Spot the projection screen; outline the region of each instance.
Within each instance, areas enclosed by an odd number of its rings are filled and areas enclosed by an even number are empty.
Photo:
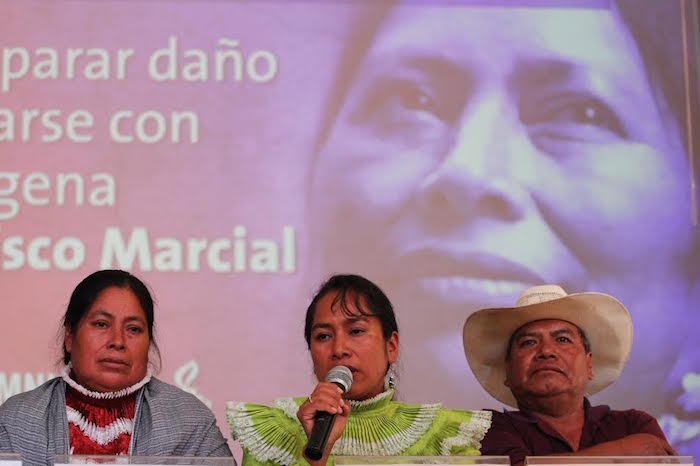
[[[60,320],[73,287],[86,275],[101,268],[126,268],[147,282],[156,299],[156,336],[163,360],[159,377],[195,394],[212,408],[225,432],[224,403],[229,400],[269,403],[277,397],[307,395],[316,383],[303,335],[304,312],[317,286],[332,273],[359,273],[379,284],[395,304],[400,332],[398,397],[409,402],[444,402],[447,407],[502,408],[475,382],[462,349],[462,327],[468,314],[485,307],[513,306],[524,288],[542,283],[559,283],[567,292],[598,291],[614,295],[628,307],[634,322],[634,347],[621,379],[592,399],[619,409],[636,407],[654,414],[679,452],[700,455],[700,353],[693,337],[698,330],[697,132],[697,7],[691,0],[549,1],[126,1],[3,1],[0,79],[0,295],[2,299],[0,402],[59,373],[62,342]]]

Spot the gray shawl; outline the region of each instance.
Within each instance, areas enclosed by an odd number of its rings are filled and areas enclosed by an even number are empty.
[[[204,404],[191,394],[154,378],[138,391],[136,397],[134,425],[129,447],[129,454],[143,456],[232,456],[226,441],[216,424],[214,415]],[[54,378],[33,390],[13,396],[0,405],[0,452],[21,453],[24,465],[36,466],[53,464],[53,455],[68,454],[70,449],[65,397],[66,383],[60,378]],[[236,465],[232,457],[231,464]]]

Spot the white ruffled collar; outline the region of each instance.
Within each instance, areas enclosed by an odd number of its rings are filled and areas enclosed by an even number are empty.
[[[72,388],[84,395],[98,400],[111,399],[116,399],[133,394],[151,380],[152,374],[150,367],[148,368],[145,376],[142,380],[131,386],[114,392],[97,392],[89,390],[78,383],[70,377],[71,367],[73,366],[69,363],[62,368],[61,375],[62,379]]]
[[[360,409],[371,408],[375,408],[380,405],[386,405],[393,399],[394,391],[393,389],[389,389],[376,395],[368,399],[362,400],[346,400],[351,406],[354,410]]]

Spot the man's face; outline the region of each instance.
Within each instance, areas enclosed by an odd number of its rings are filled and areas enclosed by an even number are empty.
[[[508,305],[528,286],[555,282],[570,290],[595,289],[613,294],[638,313],[662,311],[681,294],[674,286],[684,281],[677,263],[690,246],[688,172],[676,129],[661,117],[635,43],[615,13],[605,9],[472,7],[421,9],[411,4],[392,9],[371,45],[322,148],[313,173],[312,203],[321,275],[342,270],[363,273],[379,283],[406,313],[440,309],[432,324],[453,331],[463,319],[465,310]],[[649,327],[649,338],[656,338],[659,317],[644,315],[636,324]],[[667,341],[659,336],[659,347]]]
[[[566,394],[583,397],[587,383],[593,378],[592,354],[585,351],[582,339],[576,327],[571,323],[560,320],[541,320],[532,322],[518,329],[514,336],[509,358],[506,362],[506,378],[505,385],[509,387],[520,405],[527,405],[529,400]]]

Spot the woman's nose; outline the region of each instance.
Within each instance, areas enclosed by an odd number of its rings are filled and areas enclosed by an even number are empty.
[[[113,328],[110,334],[110,341],[108,345],[109,349],[123,350],[125,347],[125,335],[123,330],[117,328]]]
[[[516,221],[524,215],[528,194],[520,181],[521,176],[532,168],[523,166],[527,160],[515,156],[527,139],[516,112],[507,111],[508,105],[500,98],[496,96],[474,103],[473,107],[467,110],[455,130],[446,151],[432,172],[425,178],[419,191],[420,202],[428,212],[442,212],[446,218],[461,222],[469,218],[487,217],[507,221]]]
[[[341,335],[335,335],[333,342],[333,357],[337,359],[347,356],[349,353],[347,345],[347,340],[345,336]]]

